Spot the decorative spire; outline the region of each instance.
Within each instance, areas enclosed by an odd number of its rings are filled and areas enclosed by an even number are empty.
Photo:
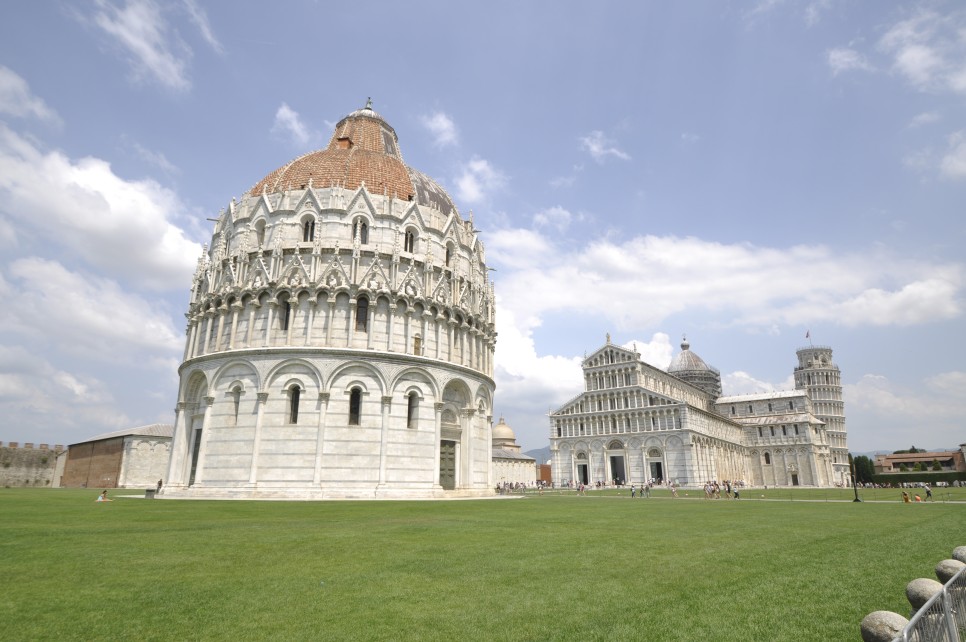
[[[367,102],[365,106],[365,109],[372,110],[372,102],[371,97],[367,97]]]

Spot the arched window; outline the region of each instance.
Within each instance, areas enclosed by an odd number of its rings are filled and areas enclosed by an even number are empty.
[[[259,220],[255,225],[256,241],[257,247],[263,247],[265,244],[265,233],[266,223],[264,220]]]
[[[348,421],[349,425],[360,425],[360,423],[362,392],[360,388],[356,387],[350,391],[349,408],[349,414]]]
[[[231,393],[233,404],[232,425],[237,425],[240,407],[240,399],[242,390],[240,386],[236,386],[232,389]]]
[[[368,225],[362,218],[358,218],[354,221],[353,228],[353,239],[359,238],[360,244],[364,245],[368,244]]]
[[[771,460],[770,453],[766,452],[764,454],[764,462],[767,466],[771,464]]]
[[[290,300],[286,299],[279,304],[279,328],[284,331],[288,331],[292,310],[292,306]]]
[[[315,220],[310,219],[303,222],[303,242],[310,242],[314,240],[315,232]]]
[[[356,319],[355,330],[361,332],[367,332],[368,311],[369,305],[368,299],[364,297],[360,297],[357,302],[356,311]]]
[[[407,411],[407,428],[415,428],[417,420],[418,400],[416,392],[410,392],[408,396]]]
[[[449,267],[451,262],[452,254],[452,244],[447,244],[445,254],[445,266]]]
[[[410,253],[415,253],[415,233],[411,230],[407,230],[405,234],[404,247],[404,251]]]
[[[297,385],[290,388],[290,404],[289,423],[295,424],[298,422],[298,418],[300,395],[300,389]]]

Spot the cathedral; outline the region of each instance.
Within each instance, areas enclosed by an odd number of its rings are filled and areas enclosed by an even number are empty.
[[[736,396],[722,396],[720,373],[695,354],[686,340],[665,371],[645,362],[636,351],[612,344],[608,335],[606,344],[583,360],[584,391],[550,415],[553,480],[556,484],[641,483],[649,480],[686,486],[699,486],[707,482],[729,480],[755,486],[842,486],[850,483],[841,375],[828,346],[811,346],[797,350],[798,365],[794,370],[795,390]]]
[[[170,461],[165,482],[166,497],[306,498],[467,497],[492,495],[493,354],[496,340],[493,284],[489,281],[483,245],[471,217],[463,219],[448,194],[433,179],[404,163],[395,130],[369,104],[339,121],[327,147],[304,155],[271,172],[221,212],[193,278]]]

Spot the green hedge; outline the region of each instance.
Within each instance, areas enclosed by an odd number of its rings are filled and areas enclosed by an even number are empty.
[[[966,472],[957,472],[953,471],[939,472],[923,471],[919,472],[893,473],[883,473],[872,475],[873,482],[880,484],[885,484],[918,483],[922,482],[932,484],[942,481],[950,483],[957,480],[966,481]]]

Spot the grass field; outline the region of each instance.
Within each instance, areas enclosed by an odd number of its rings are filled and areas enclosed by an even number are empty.
[[[904,584],[917,577],[934,577],[933,567],[966,541],[966,503],[909,504],[877,502],[786,501],[789,491],[747,491],[741,501],[655,498],[646,501],[608,490],[579,498],[568,492],[514,499],[436,502],[281,502],[148,500],[119,497],[128,491],[111,491],[117,501],[95,505],[96,490],[0,489],[0,636],[5,640],[632,640],[860,640],[859,623],[870,611],[884,609],[908,615]],[[966,499],[966,489],[956,489],[951,499]],[[798,500],[823,491],[801,491]]]

